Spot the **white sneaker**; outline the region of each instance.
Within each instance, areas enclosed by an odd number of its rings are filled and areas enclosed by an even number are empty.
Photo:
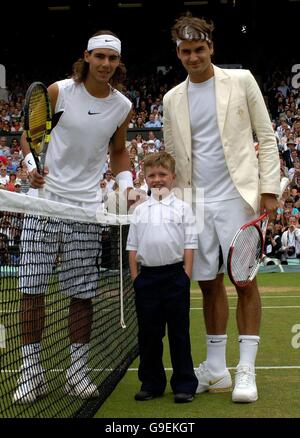
[[[84,368],[74,372],[71,368],[67,370],[67,380],[65,390],[68,395],[75,396],[79,397],[83,399],[91,398],[95,398],[99,396],[99,393],[96,385],[92,383],[90,379],[87,374],[87,370]]]
[[[232,393],[232,398],[233,402],[249,403],[258,400],[258,395],[257,388],[255,378],[255,369],[248,365],[239,365],[237,368],[235,378],[235,385],[234,389]]]
[[[21,374],[18,380],[17,385],[18,385],[13,395],[13,402],[20,404],[34,403],[37,399],[45,395],[48,390],[44,375],[44,371],[40,366],[37,371],[32,368],[25,368],[27,369],[21,367]]]
[[[214,375],[209,371],[205,362],[199,364],[199,368],[194,371],[198,380],[198,385],[196,393],[202,393],[208,391],[211,393],[226,392],[230,392],[232,389],[232,381],[230,373],[227,368],[224,374],[218,376]]]

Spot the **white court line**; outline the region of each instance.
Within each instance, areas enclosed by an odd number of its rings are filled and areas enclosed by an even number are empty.
[[[263,306],[260,308],[265,309],[295,309],[300,308],[300,306]],[[199,307],[197,308],[191,307],[190,310],[203,310],[203,307]],[[230,310],[234,310],[237,308],[235,307],[229,307]]]
[[[261,295],[261,299],[265,299],[282,298],[299,298],[300,300],[300,295],[291,296],[287,295],[269,296],[265,296]],[[202,297],[191,297],[191,300],[202,300]],[[237,295],[233,296],[228,296],[229,299],[237,299]]]
[[[280,369],[300,369],[300,366],[256,366],[255,369],[275,369],[273,370]],[[138,368],[130,368],[126,371],[138,371]],[[226,367],[231,370],[235,370],[237,368],[235,367]],[[174,369],[170,368],[165,368],[166,371],[171,371]],[[196,367],[195,370],[197,369]]]
[[[265,309],[296,309],[300,308],[300,304],[299,306],[263,306],[260,308]],[[19,313],[19,310],[0,310],[0,314]],[[57,309],[51,310],[53,309],[46,309],[46,313],[56,313],[57,311]],[[191,307],[190,310],[203,310],[203,307]],[[115,311],[115,308],[111,309],[102,309],[103,312],[110,312]],[[66,310],[63,309],[59,311],[66,313],[70,311]],[[234,310],[237,308],[235,307],[229,307],[229,310]]]
[[[295,309],[300,308],[300,304],[299,306],[263,306],[260,308],[265,309]],[[0,314],[19,313],[19,310],[0,310]],[[46,309],[46,313],[56,313],[57,311],[57,309],[51,310],[53,309]],[[191,307],[190,310],[203,310],[203,307]],[[103,312],[108,312],[115,311],[115,308],[111,309],[102,309]],[[63,309],[58,312],[62,312],[66,313],[70,311],[66,310]],[[229,307],[230,310],[234,310],[237,308],[235,307]]]
[[[292,369],[300,369],[300,366],[294,365],[296,366],[256,366],[255,369],[258,370],[271,370]],[[8,374],[19,373],[20,371],[21,370],[16,370],[2,369],[0,374]],[[104,369],[89,369],[89,371],[94,372],[104,372],[102,371],[111,372],[115,370],[111,368],[108,368]],[[56,373],[61,373],[66,371],[66,369],[53,369],[47,370],[48,369],[44,370],[47,372]],[[127,372],[137,372],[139,368],[128,368]],[[167,371],[171,371],[174,369],[170,368],[164,368],[166,372]],[[233,370],[237,369],[236,368],[236,367],[228,367],[228,369]],[[195,370],[198,368],[194,368]]]
[[[61,312],[65,313],[69,313],[69,310],[67,309],[59,309],[61,310],[53,309],[47,309],[46,307],[46,313],[50,313],[52,314]],[[20,310],[0,310],[0,314],[7,314],[14,313],[19,314],[20,312]],[[107,308],[101,309],[101,312],[112,312],[117,310],[119,310],[115,307],[111,309]]]
[[[261,295],[261,299],[268,299],[279,298],[277,299],[286,298],[296,298],[300,299],[300,294],[298,295],[278,295],[274,296],[270,295],[267,296]],[[113,300],[118,301],[120,297],[114,296],[116,297],[106,297],[103,299],[93,299],[93,302],[102,302],[105,300]],[[192,296],[194,294],[191,294],[191,301],[192,300],[202,300],[202,296]],[[228,299],[237,299],[237,295],[231,295],[226,297],[228,297]],[[44,301],[47,303],[53,303],[53,300],[47,299]],[[1,301],[0,299],[0,305],[5,303],[6,305],[7,301]],[[133,298],[129,300],[133,302]],[[54,301],[55,304],[59,301]]]

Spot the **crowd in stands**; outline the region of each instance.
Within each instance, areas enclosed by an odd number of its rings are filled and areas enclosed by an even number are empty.
[[[265,254],[279,259],[283,262],[290,258],[300,258],[300,88],[296,89],[292,87],[289,75],[276,70],[262,86],[277,142],[281,165],[281,176],[287,176],[290,181],[290,185],[284,196],[274,222],[269,223],[265,245]],[[121,90],[133,103],[133,114],[128,129],[137,130],[136,136],[126,143],[130,156],[132,174],[135,188],[147,196],[148,188],[144,177],[143,160],[146,154],[153,153],[164,149],[163,135],[156,136],[157,130],[163,129],[163,96],[172,86],[176,85],[176,79],[169,80],[160,74],[156,81],[154,76],[137,80],[128,80]],[[21,133],[23,129],[22,110],[26,87],[13,82],[14,90],[9,90],[7,102],[0,99],[0,189],[26,194],[29,190],[26,165],[23,160],[20,144],[20,136],[13,133]],[[103,171],[103,176],[99,189],[99,200],[108,206],[110,193],[118,189],[109,165],[109,153]],[[259,145],[254,136],[254,146],[259,157]]]

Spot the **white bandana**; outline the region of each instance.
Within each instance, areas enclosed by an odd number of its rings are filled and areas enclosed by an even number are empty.
[[[177,47],[181,44],[183,40],[190,40],[188,41],[195,40],[202,40],[206,41],[210,43],[211,41],[207,33],[201,32],[196,31],[196,30],[189,26],[186,26],[183,31],[182,38],[184,39],[177,39],[176,41]]]
[[[99,35],[89,39],[88,43],[87,50],[90,51],[97,48],[106,48],[114,50],[120,55],[121,53],[121,42],[119,39],[112,35]]]

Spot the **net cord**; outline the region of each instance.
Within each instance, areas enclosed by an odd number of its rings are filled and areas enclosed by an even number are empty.
[[[8,211],[12,212],[46,216],[63,219],[77,220],[83,222],[98,223],[112,225],[128,225],[130,222],[130,215],[118,215],[106,212],[101,209],[101,205],[99,202],[99,208],[96,212],[92,209],[87,209],[69,204],[60,203],[46,199],[34,197],[22,194],[0,190],[0,211]]]

